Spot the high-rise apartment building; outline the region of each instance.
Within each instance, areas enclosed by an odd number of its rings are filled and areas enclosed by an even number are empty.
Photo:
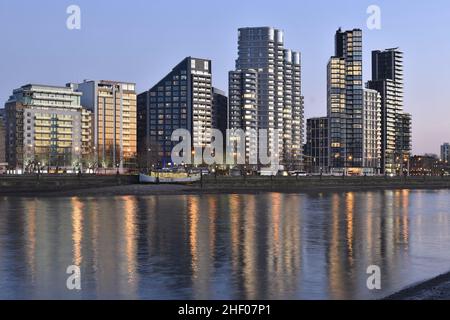
[[[365,174],[379,174],[381,171],[381,97],[378,91],[369,89],[364,89],[363,125],[364,130],[363,155],[363,166]]]
[[[258,144],[257,131],[259,127],[258,118],[258,71],[251,69],[246,70],[241,70],[231,71],[229,74],[229,126],[228,124],[229,129],[238,130],[242,130],[246,135],[246,160],[249,161],[252,155],[258,155]],[[254,165],[257,163],[248,163]]]
[[[447,163],[450,163],[450,143],[444,143],[441,147],[441,149],[440,160]]]
[[[178,142],[172,142],[171,137],[173,132],[178,129],[187,129],[191,134],[193,148],[203,148],[211,142],[212,116],[212,106],[213,102],[211,64],[210,60],[187,57],[182,61],[166,76],[148,91],[138,95],[138,145],[140,162],[147,163],[153,165],[166,166],[172,163],[171,156],[173,148]]]
[[[397,48],[380,51],[372,51],[372,80],[368,82],[367,87],[378,91],[381,96],[381,110],[382,134],[381,138],[382,144],[382,172],[388,174],[398,173],[400,165],[398,159],[405,157],[409,157],[411,150],[411,140],[407,141],[411,136],[411,116],[403,114],[403,53]],[[410,122],[409,129],[407,127],[408,121]]]
[[[93,157],[92,161],[96,162],[97,167],[102,169],[123,172],[136,166],[137,155],[136,98],[135,84],[131,83],[112,81],[85,81],[79,84],[71,84],[78,92],[82,93],[81,100],[81,104],[84,108],[92,113],[93,125],[92,139],[93,147]]]
[[[310,163],[310,168],[306,168],[313,173],[328,173],[329,169],[329,145],[328,141],[329,137],[329,121],[327,117],[321,117],[319,118],[315,118],[307,119],[306,134],[306,148],[305,153],[306,163]]]
[[[11,169],[20,172],[26,171],[39,166],[43,168],[58,168],[67,170],[82,169],[84,159],[90,147],[90,139],[89,135],[91,123],[90,113],[82,108],[80,101],[81,93],[76,92],[70,87],[64,87],[30,84],[14,90],[5,106],[6,124],[6,159]]]
[[[212,115],[212,128],[220,130],[224,138],[224,143],[226,135],[228,126],[228,99],[225,92],[217,88],[213,88],[213,92]]]
[[[363,151],[364,136],[363,119],[363,84],[362,55],[362,32],[359,28],[349,31],[343,31],[340,29],[336,32],[335,39],[335,54],[330,60],[328,66],[328,106],[330,157],[330,166],[332,171],[337,172],[362,173],[364,164],[363,160],[364,156]]]
[[[408,113],[402,112],[398,112],[396,119],[396,151],[397,157],[401,157],[398,161],[396,158],[397,167],[399,166],[401,167],[396,170],[401,169],[402,163],[410,157],[412,148],[412,115]]]
[[[5,118],[4,109],[0,109],[0,163],[5,163],[6,161],[6,152],[5,143],[6,139],[5,124]]]
[[[242,122],[251,118],[256,111],[257,118],[257,128],[269,130],[269,146],[272,150],[278,143],[278,154],[280,162],[288,167],[302,167],[303,135],[304,128],[303,119],[304,111],[301,87],[301,58],[299,53],[284,48],[284,35],[283,31],[268,27],[258,27],[256,28],[240,28],[238,34],[238,57],[236,61],[236,71],[230,73],[230,98],[230,112],[235,112],[234,116],[230,114],[230,124],[232,129],[235,120],[231,118],[236,117],[239,113],[234,107],[238,106],[238,100],[241,99],[241,107],[247,110],[239,112],[245,118],[235,123]],[[248,76],[251,83],[256,76],[257,84],[257,108],[248,114],[250,105],[254,103],[254,97],[250,98],[250,103],[244,102],[251,93],[238,92],[239,82]],[[234,95],[236,104],[231,108],[231,100]],[[276,145],[274,132],[278,132],[278,140]]]

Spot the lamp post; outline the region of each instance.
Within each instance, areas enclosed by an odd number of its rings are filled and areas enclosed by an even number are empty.
[[[147,157],[147,172],[150,172],[151,170],[151,153],[152,149],[150,148],[148,148]]]
[[[405,161],[407,163],[407,167],[406,176],[410,176],[410,159],[409,155],[405,154],[403,158],[403,167],[404,165]],[[402,172],[403,170],[403,169],[402,167]]]
[[[80,171],[82,170],[82,166],[80,154],[79,153],[80,149],[77,145],[77,147],[75,147],[76,158],[77,158],[76,162],[76,166],[74,166],[74,173],[78,173],[75,171]]]
[[[402,171],[402,163],[400,163],[400,156],[397,155],[395,161],[396,159],[395,163],[396,171],[397,172],[397,176],[400,176],[400,172]]]
[[[95,145],[93,148],[93,159],[92,170],[94,174],[97,174],[98,172],[99,165],[100,165],[97,152],[97,148]]]
[[[191,153],[192,157],[192,161],[191,164],[194,169],[195,163],[195,158],[196,152],[194,148]]]
[[[353,156],[351,155],[349,155],[348,158],[348,162],[346,162],[346,167],[344,171],[347,171],[343,173],[345,174],[343,175],[348,175],[348,172],[350,167],[349,162],[351,162],[353,160]]]

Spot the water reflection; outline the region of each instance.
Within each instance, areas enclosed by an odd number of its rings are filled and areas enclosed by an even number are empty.
[[[379,298],[410,284],[447,271],[450,260],[450,253],[447,246],[450,241],[450,191],[400,191],[302,194],[225,195],[140,197],[35,199],[29,198],[0,198],[0,298],[32,298],[205,299],[344,299]],[[67,267],[73,264],[80,266],[82,271],[82,292],[71,292],[65,287]],[[379,265],[383,273],[383,291],[371,292],[366,287],[367,267],[371,265]]]
[[[82,247],[83,225],[83,204],[78,198],[74,198],[71,200],[73,209],[72,216],[72,224],[73,232],[72,230],[73,248],[73,265],[80,266],[82,262]]]
[[[137,249],[136,238],[137,240],[136,229],[137,220],[136,199],[133,197],[123,197],[122,200],[124,204],[124,216],[125,214],[124,235],[125,250],[126,256],[127,273],[128,289],[135,295],[136,287],[138,282],[137,263]]]
[[[36,243],[36,215],[37,210],[35,201],[30,201],[26,203],[26,208],[25,217],[26,217],[25,224],[25,239],[26,243],[25,247],[27,266],[29,270],[29,275],[30,281],[33,285],[35,282],[35,277],[36,271],[35,267],[36,263],[35,259]]]

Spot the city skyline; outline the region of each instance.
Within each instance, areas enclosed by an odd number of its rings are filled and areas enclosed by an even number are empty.
[[[233,70],[236,57],[235,47],[238,27],[267,25],[282,29],[288,34],[286,46],[302,52],[303,68],[303,88],[305,99],[305,118],[322,116],[326,105],[326,64],[334,46],[330,38],[338,27],[363,29],[364,42],[364,82],[370,79],[370,54],[372,50],[381,50],[398,46],[405,54],[405,108],[414,115],[413,153],[439,153],[440,145],[450,137],[450,129],[444,101],[448,100],[448,94],[444,89],[449,77],[448,66],[444,64],[433,67],[439,57],[450,51],[450,45],[439,42],[439,53],[425,48],[433,47],[431,41],[445,31],[438,26],[444,17],[442,8],[450,5],[443,1],[436,1],[428,5],[400,1],[394,4],[378,0],[382,15],[381,30],[368,30],[366,26],[368,1],[345,1],[341,8],[336,4],[328,4],[319,10],[318,5],[304,2],[294,3],[287,1],[280,3],[280,7],[273,10],[264,9],[266,1],[258,1],[260,10],[257,16],[247,15],[254,3],[242,4],[237,11],[231,2],[219,7],[215,4],[202,9],[202,1],[197,2],[201,11],[221,8],[221,16],[213,14],[200,24],[191,23],[183,19],[166,28],[160,22],[171,14],[165,4],[134,1],[131,9],[115,3],[107,7],[82,1],[77,2],[82,11],[82,28],[78,31],[71,31],[65,28],[67,1],[56,4],[44,1],[37,4],[29,4],[26,10],[14,10],[15,3],[0,3],[0,13],[2,30],[20,14],[24,22],[11,32],[5,33],[4,38],[9,45],[4,48],[0,65],[8,77],[0,78],[0,97],[5,103],[13,89],[25,83],[46,83],[60,85],[70,81],[80,82],[84,79],[114,79],[137,82],[137,94],[147,90],[165,75],[167,69],[185,56],[199,56],[213,60],[213,86],[226,91],[229,70]],[[105,41],[95,42],[106,29],[132,35],[125,39],[126,45],[111,52],[110,36],[104,36]],[[432,37],[420,38],[421,50],[417,50],[419,30],[428,27],[436,34]],[[178,4],[173,10],[173,17],[180,17],[182,13],[192,10],[187,4]],[[163,12],[148,21],[141,19],[130,19],[134,15],[140,17],[142,12]],[[146,30],[152,30],[156,40],[146,42],[136,35]],[[122,23],[112,24],[110,17],[116,17],[119,12],[123,13]],[[314,12],[319,12],[327,19],[307,19]],[[293,16],[294,10],[286,10],[287,3],[294,9],[298,9],[299,16]],[[110,61],[123,60],[110,69]],[[47,35],[56,36],[57,40],[48,40]],[[397,20],[397,14],[399,10],[405,13]],[[346,11],[350,5],[355,9]],[[24,34],[27,41],[22,41]]]
[[[450,0],[434,0],[430,3],[404,0],[272,0],[110,1],[64,0],[16,1],[0,0],[0,37],[3,41],[0,65],[0,301],[148,301],[153,313],[178,318],[288,318],[309,301],[450,301],[450,181],[450,64],[445,59],[450,53],[446,24],[450,17]]]

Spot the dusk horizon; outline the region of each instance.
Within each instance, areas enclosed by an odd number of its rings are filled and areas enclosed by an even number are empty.
[[[413,154],[438,153],[441,144],[450,140],[449,110],[445,107],[450,98],[450,93],[444,88],[450,81],[449,64],[441,63],[442,57],[450,54],[450,45],[443,41],[435,42],[445,38],[445,29],[439,27],[439,21],[445,21],[449,4],[444,1],[435,1],[430,4],[378,1],[381,11],[381,30],[368,30],[366,10],[371,1],[347,1],[337,4],[281,1],[277,8],[269,8],[267,1],[240,3],[233,1],[209,4],[204,1],[178,4],[172,7],[161,2],[134,1],[125,6],[117,3],[101,4],[78,0],[83,20],[81,30],[68,30],[65,26],[67,15],[64,10],[72,3],[64,0],[56,4],[46,1],[27,3],[26,7],[16,8],[20,4],[1,1],[0,6],[0,26],[5,45],[0,65],[4,75],[0,80],[1,109],[14,89],[28,83],[62,85],[66,83],[98,79],[136,82],[138,94],[153,86],[185,57],[190,56],[212,60],[213,86],[228,92],[228,72],[235,69],[237,30],[242,27],[270,26],[284,31],[287,46],[302,53],[302,83],[305,100],[305,118],[326,116],[326,66],[330,57],[334,55],[334,34],[338,28],[348,29],[359,28],[363,31],[364,83],[371,79],[371,51],[399,47],[404,53],[405,87],[405,111],[413,115]],[[194,13],[202,18],[195,22],[188,18]],[[7,27],[20,18],[22,22],[12,29]],[[120,46],[114,45],[113,34],[120,38]],[[218,13],[204,15],[205,10]],[[239,11],[233,10],[238,5]]]

